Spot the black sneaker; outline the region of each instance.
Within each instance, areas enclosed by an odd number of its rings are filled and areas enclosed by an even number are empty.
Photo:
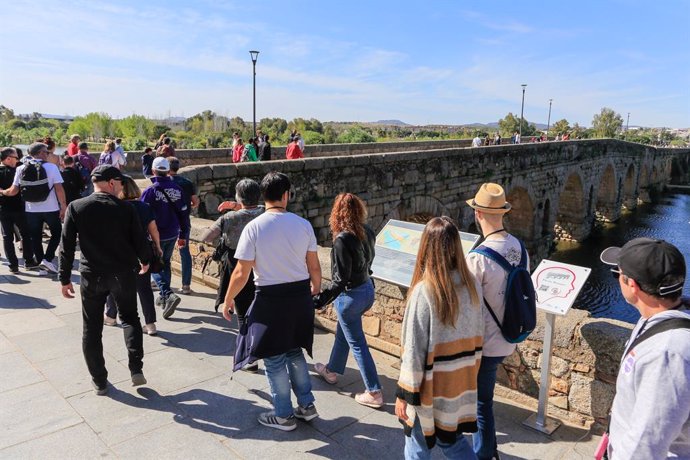
[[[258,363],[253,363],[247,365],[240,369],[242,370],[242,371],[250,373],[256,373],[260,370],[259,369]]]
[[[24,268],[27,270],[34,270],[38,269],[40,264],[36,261],[35,260],[31,260],[29,261],[25,261],[24,264]]]
[[[101,396],[105,395],[108,393],[108,389],[107,380],[104,384],[99,384],[94,381],[92,381],[92,385],[96,394],[96,395]]]
[[[314,404],[310,402],[306,407],[298,406],[294,410],[294,415],[295,417],[304,421],[310,421],[319,416]]]
[[[10,272],[14,274],[18,274],[19,272],[19,267],[17,266],[10,266],[9,269]]]

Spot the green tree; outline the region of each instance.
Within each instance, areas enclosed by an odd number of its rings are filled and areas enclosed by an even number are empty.
[[[10,120],[6,123],[6,127],[12,130],[25,129],[26,129],[26,124],[23,120],[15,118]]]
[[[15,118],[15,115],[13,110],[3,105],[0,105],[0,122],[6,122]],[[2,145],[6,145],[8,144],[4,144]]]
[[[559,134],[563,134],[569,131],[570,131],[571,127],[566,119],[561,119],[553,124],[550,130],[554,135]]]
[[[595,114],[592,121],[592,128],[594,131],[596,137],[605,138],[613,138],[621,128],[623,123],[623,119],[620,114],[617,113],[612,109],[605,107],[601,109],[600,114]]]
[[[357,126],[353,126],[342,133],[338,136],[336,142],[339,143],[371,143],[376,141],[373,135],[365,130],[361,127]]]
[[[323,135],[314,131],[306,130],[300,133],[306,144],[324,144],[324,139]]]
[[[151,137],[153,130],[153,123],[145,117],[140,115],[131,115],[115,122],[117,133],[124,138],[135,138],[137,137],[147,139]]]
[[[91,139],[97,141],[101,141],[108,137],[112,137],[114,134],[114,124],[110,115],[103,113],[91,112],[82,117],[76,117],[69,126],[69,132],[78,134],[84,139]]]
[[[520,132],[520,118],[509,112],[504,118],[498,121],[499,129],[502,136],[509,138],[516,132]],[[535,125],[530,123],[525,119],[522,120],[522,136],[530,136],[536,134],[537,130]]]

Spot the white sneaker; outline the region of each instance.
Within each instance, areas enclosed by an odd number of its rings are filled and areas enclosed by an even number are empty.
[[[40,267],[41,267],[49,272],[54,274],[58,273],[58,271],[55,265],[51,262],[47,260],[43,259],[40,263]]]
[[[155,323],[149,323],[144,326],[144,332],[146,332],[149,336],[153,336],[157,335],[157,329]]]
[[[39,276],[47,276],[49,274],[48,271],[41,269],[40,268],[38,272]]]

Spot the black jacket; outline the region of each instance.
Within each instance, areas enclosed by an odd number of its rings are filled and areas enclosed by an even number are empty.
[[[62,285],[69,284],[76,247],[76,239],[78,234],[81,252],[80,271],[97,274],[114,274],[137,270],[140,263],[149,264],[152,254],[136,210],[133,206],[115,197],[105,193],[95,192],[87,197],[76,200],[68,206],[62,230],[59,258],[59,278]]]
[[[343,291],[355,288],[365,283],[370,279],[372,263],[375,255],[375,236],[370,227],[364,225],[366,240],[360,241],[354,234],[347,232],[341,232],[334,241],[331,256],[332,281],[321,293],[314,297],[315,308],[320,308],[332,302]]]
[[[0,211],[9,212],[22,212],[25,208],[24,202],[22,201],[21,194],[16,195],[11,197],[7,196],[0,196]],[[16,169],[5,165],[0,165],[0,189],[7,189],[11,187],[14,179]]]

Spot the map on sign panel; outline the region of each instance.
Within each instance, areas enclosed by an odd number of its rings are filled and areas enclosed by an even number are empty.
[[[376,237],[376,255],[372,265],[373,277],[394,284],[404,287],[410,286],[424,225],[390,219]],[[479,239],[479,235],[460,232],[461,242],[464,253],[467,254],[475,245]]]

